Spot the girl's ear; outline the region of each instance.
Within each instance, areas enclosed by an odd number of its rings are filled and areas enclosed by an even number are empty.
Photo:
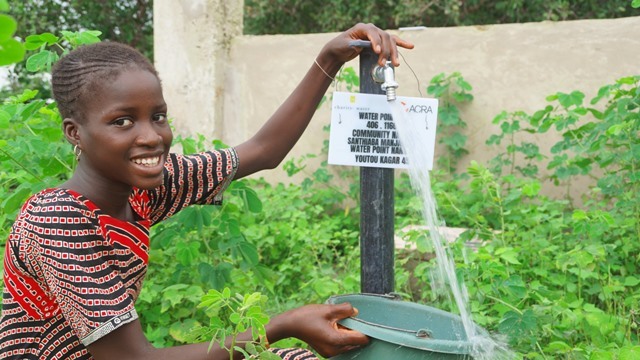
[[[67,140],[70,144],[75,145],[79,144],[80,140],[79,129],[79,124],[76,119],[70,118],[65,118],[62,123],[63,132]]]

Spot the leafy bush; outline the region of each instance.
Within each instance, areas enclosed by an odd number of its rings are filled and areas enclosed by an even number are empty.
[[[523,112],[500,113],[493,122],[500,126],[500,133],[489,137],[487,144],[499,146],[502,152],[489,164],[472,163],[466,171],[469,181],[451,180],[436,174],[433,184],[443,218],[470,229],[462,236],[463,240],[480,239],[483,243],[476,252],[456,243],[460,276],[467,280],[475,320],[482,325],[508,336],[512,346],[528,359],[559,358],[582,359],[633,359],[640,354],[638,317],[640,294],[639,266],[640,254],[640,200],[636,195],[640,184],[639,167],[640,143],[637,136],[640,130],[640,75],[620,79],[614,84],[602,87],[589,106],[584,104],[584,94],[576,91],[569,94],[559,93],[549,96],[550,105],[530,115]],[[539,194],[543,184],[538,172],[543,166],[551,171],[550,180],[569,188],[579,176],[592,176],[594,185],[581,199],[552,199]],[[514,134],[543,134],[557,131],[562,138],[549,149],[549,156],[533,142],[525,140],[516,143]],[[450,308],[448,302],[430,291],[429,287],[403,284],[418,302],[435,302],[437,307]],[[420,262],[412,274],[427,285],[430,262]],[[578,209],[572,204],[577,200],[583,201]]]

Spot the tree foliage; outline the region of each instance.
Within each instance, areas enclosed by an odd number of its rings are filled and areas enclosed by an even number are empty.
[[[343,30],[358,22],[371,22],[382,28],[389,29],[412,26],[440,27],[491,24],[533,22],[548,20],[556,21],[561,20],[613,18],[631,16],[638,13],[631,8],[629,0],[619,0],[599,1],[593,0],[579,1],[557,0],[447,0],[437,1],[413,0],[395,1],[341,0],[313,1],[281,0],[245,0],[244,22],[246,34],[255,34],[335,32]]]
[[[10,12],[19,23],[17,35],[24,39],[27,35],[38,34],[46,32],[55,33],[61,29],[72,31],[80,31],[89,29],[100,31],[104,40],[113,40],[126,43],[140,50],[148,56],[152,57],[153,31],[153,0],[117,0],[97,1],[81,0],[59,1],[31,0],[32,1],[12,2]]]
[[[61,29],[73,32],[79,32],[89,29],[99,31],[103,40],[110,40],[126,43],[138,49],[153,60],[153,0],[112,0],[98,1],[80,0],[58,1],[34,0],[25,1],[11,1],[8,13],[17,21],[18,26],[15,35],[24,41],[28,35],[47,33],[55,34]],[[35,74],[25,71],[24,63],[18,63],[9,72],[9,83],[3,90],[0,96],[20,92],[26,89],[39,89],[38,97],[44,99],[50,97],[48,79],[43,79],[41,74]]]

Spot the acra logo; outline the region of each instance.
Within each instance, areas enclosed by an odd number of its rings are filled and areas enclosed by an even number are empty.
[[[404,110],[408,113],[429,114],[429,113],[433,114],[433,110],[431,106],[425,105],[417,105],[407,104],[406,102],[402,101],[400,102]]]

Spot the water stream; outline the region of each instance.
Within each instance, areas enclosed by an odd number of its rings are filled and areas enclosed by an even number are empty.
[[[464,328],[465,334],[459,334],[462,339],[466,338],[471,342],[473,347],[472,356],[477,360],[506,360],[515,358],[515,354],[499,341],[479,332],[471,317],[468,293],[464,283],[458,281],[455,270],[455,264],[448,246],[444,243],[445,238],[441,232],[444,222],[438,216],[436,203],[432,192],[428,167],[429,162],[427,145],[419,132],[414,131],[403,111],[401,105],[392,100],[390,104],[394,121],[401,144],[409,163],[409,172],[412,186],[417,195],[422,199],[422,213],[436,256],[437,272],[431,276],[440,279],[439,283],[449,285],[449,289],[462,321]]]

